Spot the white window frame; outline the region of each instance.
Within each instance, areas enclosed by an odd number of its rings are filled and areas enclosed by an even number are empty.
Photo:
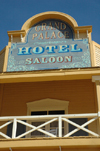
[[[67,113],[68,115],[68,109],[69,101],[67,101],[55,99],[46,98],[46,99],[37,100],[37,101],[28,102],[27,105],[27,115],[31,115],[32,110],[33,112],[36,111],[48,111],[46,112],[51,111],[56,110],[54,111],[59,110],[64,110],[66,115]],[[68,132],[68,125],[65,121],[64,123],[64,134],[67,134]],[[49,130],[50,128],[49,124],[46,128],[46,130]],[[31,124],[32,121],[26,121]],[[30,134],[26,137],[31,137],[31,134]],[[26,130],[29,130],[27,127]]]

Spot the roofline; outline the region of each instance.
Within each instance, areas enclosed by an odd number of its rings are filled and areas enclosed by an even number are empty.
[[[82,69],[84,68],[73,69],[67,70],[69,69],[63,70],[64,69],[59,70],[43,71],[32,71],[28,72],[30,71],[22,72],[12,72],[6,73],[8,72],[2,73],[0,75],[0,83],[9,83],[26,82],[34,82],[45,81],[49,81],[66,80],[73,80],[88,79],[92,79],[92,76],[99,76],[100,74],[100,67],[94,67],[90,68],[86,68]]]

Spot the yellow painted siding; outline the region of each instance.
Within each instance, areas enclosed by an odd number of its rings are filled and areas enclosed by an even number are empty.
[[[27,108],[26,103],[29,102],[47,98],[51,98],[56,99],[69,101],[69,109],[68,113],[70,114],[87,113],[92,113],[96,112],[95,101],[95,84],[90,80],[75,80],[71,81],[61,81],[43,82],[36,82],[24,83],[20,83],[4,84],[3,100],[2,111],[1,115],[3,116],[7,116],[14,115],[12,116],[21,115],[27,115]]]

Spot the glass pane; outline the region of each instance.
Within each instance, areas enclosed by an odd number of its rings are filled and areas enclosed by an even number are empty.
[[[42,136],[42,137],[46,134],[43,134],[43,133],[36,130],[37,131],[35,131],[31,133],[32,137],[37,137]]]
[[[55,110],[57,111],[53,110],[55,111],[49,111],[49,115],[56,115],[59,114],[57,115],[61,114],[65,114],[65,111],[63,110]]]
[[[50,123],[50,127],[58,127],[58,121],[53,121],[55,122]],[[62,121],[62,127],[64,127],[64,121]]]
[[[58,126],[58,121],[53,121],[55,122],[50,123],[50,127],[54,127],[57,128]]]
[[[59,129],[57,128],[50,128],[50,131],[49,132],[57,136],[59,135]],[[62,136],[64,136],[64,128],[62,128]]]
[[[41,136],[44,137],[41,135],[45,135],[45,134],[36,130],[31,133],[32,137],[34,137],[39,136],[37,137]],[[32,122],[32,125],[37,127],[38,126],[46,122]],[[42,127],[41,128],[41,129],[45,130],[45,126],[44,126]]]
[[[68,119],[72,121],[73,121],[73,122],[78,124],[81,125],[83,125],[86,121],[87,123],[87,118],[76,118],[74,119]],[[88,136],[88,133],[82,130],[80,130],[78,131],[72,135],[70,136]],[[76,127],[70,124],[69,125],[69,132],[70,132],[75,129],[76,129]],[[88,129],[88,126],[84,127]]]
[[[32,125],[37,127],[38,126],[46,122],[43,121],[41,122],[32,122]],[[45,128],[45,126],[41,127],[44,128]]]
[[[30,113],[32,114],[30,115],[35,115],[33,116],[38,115],[47,115],[47,111],[35,111]]]

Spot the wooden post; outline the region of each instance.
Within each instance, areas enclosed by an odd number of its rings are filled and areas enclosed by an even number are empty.
[[[16,138],[17,125],[16,118],[14,118],[13,123],[12,136],[12,138]]]
[[[95,82],[96,86],[97,99],[98,113],[99,118],[97,122],[97,128],[99,136],[100,134],[100,76],[92,76],[92,82]]]
[[[59,137],[62,137],[62,120],[60,115],[58,120],[59,130]]]
[[[11,44],[13,41],[13,35],[11,35]]]
[[[87,35],[87,39],[89,37],[88,32],[88,30],[86,30]]]
[[[21,43],[23,41],[23,37],[21,33],[20,37],[21,39]]]
[[[79,40],[79,30],[77,30],[77,37]]]
[[[94,82],[96,83],[96,89],[97,95],[97,99],[98,111],[98,115],[100,112],[100,82],[98,81]],[[100,136],[100,117],[98,120],[98,133]]]

